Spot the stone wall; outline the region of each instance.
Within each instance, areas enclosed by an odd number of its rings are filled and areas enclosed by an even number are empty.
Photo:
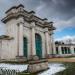
[[[41,71],[49,69],[48,68],[48,61],[44,60],[40,60],[36,61],[33,61],[29,63],[28,67],[27,72],[31,73],[35,73]]]
[[[49,32],[54,30],[56,28],[54,27],[53,26],[53,22],[48,22],[47,19],[42,19],[36,16],[35,13],[36,12],[31,11],[29,12],[25,10],[24,11],[24,6],[22,5],[18,5],[20,6],[15,6],[13,9],[13,7],[6,12],[6,18],[5,16],[2,20],[3,23],[5,23],[6,33],[4,34],[10,37],[14,37],[13,38],[12,40],[2,40],[2,50],[1,55],[2,53],[1,58],[4,59],[15,59],[17,55],[18,56],[23,56],[23,37],[26,37],[28,40],[28,54],[27,52],[28,56],[27,55],[28,59],[31,55],[36,55],[35,40],[35,34],[37,33],[41,36],[42,40],[42,58],[45,58],[46,56],[46,55],[50,54],[51,50],[50,52],[51,48],[48,46],[51,46],[51,41],[50,43],[51,38],[50,37]]]
[[[17,21],[14,19],[10,20],[10,21],[6,23],[5,27],[6,29],[5,28],[6,32],[5,35],[7,35],[11,37],[13,37],[13,39],[9,40],[2,40],[2,52],[1,59],[14,59],[17,55]]]

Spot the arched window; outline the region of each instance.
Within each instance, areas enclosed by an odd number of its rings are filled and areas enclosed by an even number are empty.
[[[40,35],[39,34],[35,34],[35,38],[36,50],[36,54],[40,59],[42,56],[42,40]]]
[[[67,47],[64,47],[64,51],[66,55],[67,53]]]
[[[75,47],[74,49],[74,54],[75,52]]]
[[[26,58],[27,56],[28,45],[27,47],[28,44],[27,39],[26,37],[23,37],[23,53]]]

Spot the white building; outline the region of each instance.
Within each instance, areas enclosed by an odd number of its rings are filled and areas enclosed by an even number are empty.
[[[55,44],[55,54],[58,56],[64,56],[62,57],[69,56],[75,56],[75,44],[67,44],[61,43],[63,44],[59,43],[61,44]]]
[[[53,30],[55,30],[55,27],[53,27],[53,22],[48,22],[46,18],[44,19],[42,19],[36,16],[34,11],[31,11],[29,12],[25,10],[23,5],[19,4],[21,5],[15,6],[14,6],[8,10],[6,12],[6,18],[5,16],[2,20],[3,23],[5,23],[6,33],[5,35],[0,36],[0,58],[3,59],[15,59],[17,55],[19,57],[21,56],[29,58],[32,56],[38,56],[40,58],[45,58],[49,56],[51,54],[52,54],[53,51],[52,51],[54,47],[53,48],[53,44],[52,37],[53,39],[52,33],[53,35]]]

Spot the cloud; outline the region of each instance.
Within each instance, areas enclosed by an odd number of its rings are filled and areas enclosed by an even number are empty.
[[[61,38],[55,39],[55,41],[63,41],[63,42],[68,44],[69,43],[74,43],[75,45],[75,35],[73,36],[67,35]]]
[[[49,19],[49,21],[53,21],[54,22],[54,26],[58,29],[56,30],[61,30],[68,27],[75,27],[74,25],[75,23],[75,0],[0,0],[0,21],[3,17],[4,15],[5,17],[5,11],[11,7],[11,6],[15,5],[19,5],[20,3],[24,5],[26,10],[34,10],[35,11],[37,16],[44,18],[45,18],[45,17]]]
[[[0,23],[0,35],[6,34],[5,33],[5,27],[3,23]]]
[[[74,16],[75,13],[74,12],[73,9],[75,9],[75,0],[41,0],[43,4],[44,3],[45,4],[45,8],[42,9],[41,11],[43,11],[44,14],[44,10],[46,12],[48,11],[49,13],[48,13],[49,16],[51,16],[51,15],[53,16],[54,15],[55,17],[61,18],[61,19],[68,19]],[[52,14],[51,13],[52,12]],[[52,15],[52,14],[54,14]]]
[[[58,29],[56,30],[61,30],[65,28],[71,27],[75,27],[75,16],[67,20],[56,20],[55,23],[55,27]]]
[[[56,39],[57,41],[61,41],[69,39],[71,39],[75,38],[75,36],[65,35],[67,36],[65,36],[61,38]]]
[[[37,14],[45,7],[45,3],[42,3],[42,1],[40,1],[40,5],[38,7],[37,6],[35,10]]]
[[[57,29],[57,31],[62,30],[65,28],[70,27],[75,27],[74,23],[75,25],[75,0],[57,0],[59,1],[53,0],[40,0],[42,1],[38,7],[36,9],[36,13],[39,17],[40,16],[44,18],[45,17],[49,19],[49,21],[53,21],[54,23],[54,25]]]

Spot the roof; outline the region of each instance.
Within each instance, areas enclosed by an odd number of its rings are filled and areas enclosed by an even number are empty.
[[[72,46],[70,45],[75,46],[75,44],[69,43],[71,44],[54,44],[57,46]]]

